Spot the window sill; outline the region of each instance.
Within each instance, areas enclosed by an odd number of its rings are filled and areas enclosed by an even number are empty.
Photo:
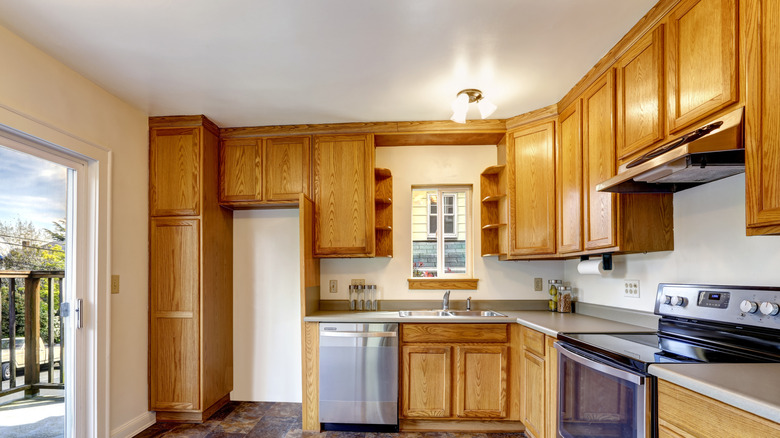
[[[453,290],[476,290],[477,288],[478,279],[464,278],[451,278],[447,279],[433,278],[428,279],[420,278],[408,278],[408,286],[410,290],[444,290],[448,289]]]

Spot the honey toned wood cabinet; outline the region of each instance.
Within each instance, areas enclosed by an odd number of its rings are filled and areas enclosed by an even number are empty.
[[[509,245],[508,256],[555,255],[555,120],[548,120],[541,123],[530,125],[508,133],[507,156],[507,179],[509,202]]]
[[[375,180],[373,135],[318,135],[314,137],[313,156],[313,169],[315,216],[315,243],[314,253],[316,257],[371,257],[375,255]]]
[[[218,128],[203,116],[150,117],[150,194],[150,233],[149,360],[150,410],[156,411],[158,421],[202,422],[228,401],[233,388],[232,341],[232,212],[218,206],[218,170],[216,165],[218,152]],[[185,191],[180,185],[183,180],[187,186]]]
[[[520,331],[522,339],[522,349],[521,372],[523,383],[521,391],[521,417],[526,429],[526,435],[536,438],[557,438],[557,391],[557,353],[553,346],[556,339],[535,330],[523,326]]]
[[[269,137],[227,138],[222,140],[220,151],[220,205],[238,208],[263,207],[298,203],[298,193],[310,194],[310,157],[311,149],[309,136],[297,137]]]
[[[682,2],[671,12],[667,20],[666,67],[668,106],[668,129],[670,133],[677,132],[738,101],[739,97],[738,50],[737,36],[738,22],[737,0],[687,0]]]
[[[581,101],[578,99],[559,114],[559,151],[556,170],[557,208],[557,231],[558,239],[557,244],[558,254],[566,254],[580,252],[583,248],[582,229],[583,215],[582,130]]]
[[[761,438],[773,436],[780,436],[780,425],[761,417],[726,404],[664,380],[658,379],[658,415],[659,437],[668,438],[720,437],[727,438]]]
[[[506,184],[506,165],[490,166],[480,174],[481,238],[481,256],[506,256],[507,247],[507,207]]]
[[[504,345],[470,345],[456,347],[456,354],[457,360],[455,365],[457,398],[456,416],[460,418],[505,418],[507,414],[508,347]]]
[[[393,257],[393,182],[392,175],[389,169],[379,168],[375,168],[375,257]]]
[[[633,45],[631,49],[618,60],[615,67],[617,88],[617,128],[616,143],[618,164],[631,160],[643,153],[652,145],[664,139],[665,135],[665,86],[663,41],[665,28],[662,24],[653,31],[647,34]]]
[[[780,35],[777,30],[780,25],[780,9],[775,1],[768,0],[745,0],[745,22],[742,27],[743,43],[744,51],[747,55],[748,91],[745,120],[746,188],[746,222],[748,235],[780,234],[780,129],[780,110],[778,106],[780,99],[780,78],[777,74],[777,67],[780,63]]]
[[[448,418],[452,416],[451,399],[451,392],[452,346],[434,346],[404,345],[402,349],[402,393],[401,416],[408,418]]]

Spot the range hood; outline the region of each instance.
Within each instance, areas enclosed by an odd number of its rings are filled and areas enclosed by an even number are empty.
[[[741,173],[745,171],[743,132],[743,109],[740,108],[717,119],[674,139],[636,159],[620,166],[617,175],[597,185],[596,190],[603,192],[628,193],[672,193]]]

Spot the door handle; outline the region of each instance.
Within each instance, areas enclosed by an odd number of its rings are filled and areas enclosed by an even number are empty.
[[[77,299],[75,304],[76,322],[76,328],[80,330],[83,326],[83,308],[82,310],[83,300],[81,299]]]

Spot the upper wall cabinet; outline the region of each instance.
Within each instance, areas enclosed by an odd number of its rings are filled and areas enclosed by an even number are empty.
[[[192,216],[200,214],[201,183],[200,154],[200,127],[153,127],[150,131],[150,143],[155,146],[150,149],[150,215],[154,217],[159,216]]]
[[[222,205],[238,208],[257,207],[298,202],[298,193],[310,194],[310,139],[307,135],[302,137],[240,138],[228,138],[222,140],[220,154],[220,201]]]
[[[508,133],[507,158],[509,209],[509,246],[508,256],[551,255],[555,253],[555,121],[548,121],[522,128]]]
[[[315,239],[314,253],[316,257],[370,257],[374,255],[375,241],[375,192],[374,183],[375,179],[373,135],[319,135],[314,137],[313,160],[314,194],[313,200],[315,205],[314,227]]]
[[[635,156],[653,144],[663,139],[665,134],[664,75],[663,49],[664,33],[664,26],[659,26],[656,30],[646,35],[629,50],[616,64],[617,100],[617,133],[616,142],[618,163],[621,163]]]
[[[739,100],[737,31],[738,15],[736,0],[687,0],[678,5],[668,18],[668,37],[666,48],[668,99],[668,126],[670,134],[676,132],[722,109]]]
[[[558,250],[559,254],[565,254],[582,251],[583,247],[582,232],[582,196],[583,192],[582,153],[582,130],[581,103],[579,99],[559,114],[559,151],[557,161],[556,181],[557,185],[557,218]]]
[[[776,0],[751,0],[743,2],[746,6],[745,23],[742,27],[744,44],[747,61],[749,93],[747,97],[745,145],[746,151],[746,218],[748,235],[780,234],[780,110],[777,105],[780,100],[780,78],[776,69],[780,64],[780,32],[780,6]]]

